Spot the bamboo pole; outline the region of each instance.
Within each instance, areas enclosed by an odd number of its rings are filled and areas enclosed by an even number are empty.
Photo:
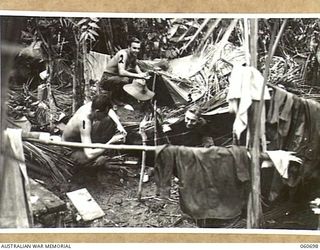
[[[266,61],[266,65],[264,73],[264,80],[261,95],[259,107],[259,114],[263,113],[262,112],[263,107],[263,103],[264,91],[267,84],[268,77],[270,66],[271,61],[274,54],[283,32],[286,25],[287,19],[285,19],[281,26],[281,27],[278,34],[273,44],[271,42],[273,42],[274,41],[270,41],[270,46],[272,45],[272,48],[269,52],[269,53],[268,57]],[[260,116],[256,118],[257,124],[260,124],[261,122]],[[258,126],[256,133],[256,134],[258,133],[260,128]]]
[[[73,115],[76,111],[78,107],[77,102],[77,92],[78,84],[77,79],[78,73],[78,69],[79,51],[79,43],[80,42],[76,41],[76,57],[74,61],[73,62],[73,67],[72,84],[72,113]]]
[[[246,64],[249,65],[250,65],[250,60],[249,43],[249,36],[248,19],[246,18],[244,18],[244,44],[245,52]]]
[[[62,141],[56,141],[50,140],[38,139],[39,135],[39,132],[30,132],[26,134],[23,133],[22,138],[23,141],[34,142],[48,145],[52,145],[64,147],[85,148],[98,148],[116,150],[126,150],[140,151],[153,152],[156,150],[156,146],[142,145],[135,145],[115,144],[89,143],[70,142]],[[261,152],[260,155],[260,159],[265,160],[270,160],[270,158],[267,153]]]
[[[155,88],[156,80],[157,75],[155,71],[154,70],[154,74],[152,87],[152,91],[155,92]]]
[[[248,125],[248,133],[253,136],[248,137],[248,146],[251,153],[251,162],[250,166],[251,178],[251,187],[247,207],[247,228],[259,228],[261,223],[262,214],[262,210],[260,200],[260,181],[260,170],[259,157],[257,157],[260,152],[259,144],[257,145],[254,144],[255,135],[254,131],[258,125],[256,122],[256,116],[258,116],[257,110],[258,110],[258,102],[254,100],[250,108],[248,116],[249,120]],[[257,33],[258,19],[249,19],[250,28],[249,47],[249,52],[250,56],[251,57],[247,56],[247,61],[250,57],[250,66],[257,68]],[[248,44],[248,41],[245,43]],[[248,38],[248,36],[245,37]]]
[[[142,191],[142,187],[144,175],[145,170],[146,152],[144,149],[142,152],[142,160],[141,165],[140,176],[137,195],[138,200],[142,199],[141,198]],[[146,146],[147,136],[145,131],[145,127],[146,117],[145,117],[140,124],[139,132],[141,136],[142,140],[143,147],[144,146]]]
[[[154,104],[154,108],[153,106],[154,112],[154,146],[157,146],[157,132],[158,134],[157,129],[157,102],[155,99]]]
[[[54,127],[53,121],[54,117],[54,115],[56,112],[56,107],[54,103],[52,89],[53,68],[53,59],[52,59],[50,54],[49,53],[48,66],[49,76],[46,81],[46,83],[48,94],[47,99],[48,97],[49,107],[49,123],[50,131],[53,131]]]
[[[139,184],[138,189],[137,196],[138,200],[140,200],[142,195],[142,187],[144,175],[145,170],[146,152],[144,149],[142,152],[142,158],[140,174]],[[146,146],[146,142],[147,141],[143,140],[143,146]]]
[[[35,142],[49,145],[53,145],[65,147],[84,148],[97,148],[106,149],[121,150],[148,151],[155,151],[155,146],[132,145],[117,144],[113,144],[93,143],[84,143],[74,142],[60,141],[46,140],[34,138],[23,137],[23,141]]]
[[[259,102],[254,102],[253,105],[251,124],[251,133],[253,130],[253,135],[251,139],[252,144],[251,151],[251,174],[252,178],[251,187],[251,193],[249,198],[248,209],[248,213],[247,228],[259,228],[261,224],[262,212],[260,198],[261,191],[260,182],[260,164],[259,160],[260,154],[260,142],[261,120],[262,111],[264,103],[264,92],[267,82],[271,60],[284,29],[286,23],[286,19],[282,25],[275,41],[274,40],[275,35],[277,26],[274,28],[270,42],[269,50],[269,54],[266,61],[264,75],[264,80],[261,93],[261,97]],[[253,64],[256,63],[256,57],[251,56],[251,61]],[[257,25],[257,20],[256,23],[250,23],[254,26]],[[250,21],[253,22],[253,20]]]

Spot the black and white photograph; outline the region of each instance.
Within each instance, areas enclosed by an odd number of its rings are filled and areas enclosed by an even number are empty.
[[[8,12],[0,14],[1,52],[0,229],[82,228],[201,229],[261,229],[318,233],[320,227],[320,18],[316,15],[291,15],[137,14],[57,13]]]

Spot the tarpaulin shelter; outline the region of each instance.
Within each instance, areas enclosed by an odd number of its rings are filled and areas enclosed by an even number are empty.
[[[91,50],[89,54],[88,52],[87,59],[89,59],[84,62],[86,63],[88,70],[89,68],[88,73],[89,74],[88,78],[95,81],[99,81],[100,80],[104,70],[105,69],[107,64],[111,57],[110,56],[110,55],[105,54],[92,51]]]
[[[217,77],[225,76],[231,72],[233,64],[241,64],[245,63],[245,55],[243,47],[239,47],[235,46],[230,43],[218,44],[207,46],[201,51],[191,55],[167,61],[158,59],[151,61],[138,61],[139,66],[145,71],[149,70],[155,72],[156,76],[155,84],[151,78],[148,84],[150,87],[155,86],[156,97],[161,103],[169,105],[174,104],[178,105],[196,101],[203,97],[211,88],[218,88],[218,81]],[[89,79],[99,81],[108,60],[111,56],[91,51],[89,54],[87,63],[89,70]]]
[[[219,90],[220,88],[218,81],[218,77],[223,77],[231,72],[233,64],[245,64],[245,54],[243,48],[235,46],[230,43],[222,44],[207,45],[201,52],[168,61],[167,68],[166,70],[157,71],[157,77],[155,92],[164,93],[156,90],[162,87],[157,85],[164,85],[176,105],[197,101],[207,94],[213,89]],[[148,62],[140,62],[140,66],[145,69],[149,68],[145,66]],[[148,64],[155,64],[151,62]]]

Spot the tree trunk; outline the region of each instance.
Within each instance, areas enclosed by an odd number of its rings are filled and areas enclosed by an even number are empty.
[[[80,59],[79,42],[76,42],[77,49],[76,50],[76,58],[74,62],[74,66],[73,83],[73,100],[72,111],[74,114],[79,107],[83,105],[83,89],[82,85],[83,73],[83,69],[82,64]]]
[[[256,128],[262,124],[256,123],[257,119],[261,114],[259,114],[259,101],[253,101],[248,115],[250,138],[248,143],[251,154],[251,188],[249,196],[248,206],[247,223],[247,228],[260,228],[261,224],[262,213],[262,209],[260,200],[261,192],[260,167],[260,137],[260,133],[255,132],[260,130],[260,128]],[[257,19],[250,19],[250,49],[249,47],[250,55],[250,66],[257,68],[257,31],[258,23]],[[259,100],[262,102],[265,100]]]
[[[91,100],[90,89],[89,75],[89,71],[87,61],[88,63],[87,50],[87,44],[85,40],[84,39],[82,44],[83,58],[82,62],[84,71],[83,69],[84,89],[84,98],[85,102],[89,102]]]
[[[49,123],[50,131],[53,131],[54,127],[54,116],[56,115],[57,111],[56,105],[55,105],[52,92],[52,87],[53,69],[53,61],[51,57],[49,56],[48,68],[49,72],[49,76],[46,83],[47,83],[48,96],[49,108]]]
[[[258,138],[258,145],[254,136],[260,136],[255,133],[257,124],[256,121],[256,116],[258,115],[259,105],[259,101],[253,101],[248,116],[248,122],[249,120],[248,128],[250,132],[249,147],[251,155],[251,164],[250,168],[251,178],[251,187],[249,197],[247,215],[247,228],[260,228],[261,224],[262,214],[262,209],[260,200],[261,192],[260,166],[260,147],[259,143],[260,141]]]

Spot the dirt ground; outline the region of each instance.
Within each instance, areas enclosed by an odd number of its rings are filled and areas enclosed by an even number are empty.
[[[169,200],[161,200],[156,195],[156,187],[152,175],[150,175],[149,182],[143,183],[142,196],[141,200],[137,200],[137,195],[140,171],[139,153],[134,156],[130,155],[123,156],[122,160],[133,160],[138,163],[133,165],[119,164],[106,164],[101,167],[89,167],[76,169],[76,172],[67,184],[59,185],[49,181],[45,181],[45,186],[67,203],[67,210],[61,213],[58,217],[46,216],[37,221],[36,227],[64,227],[68,228],[85,227],[142,228],[185,228],[208,227],[233,228],[246,228],[246,214],[241,215],[240,217],[230,221],[195,221],[181,211],[179,203],[178,183],[174,181],[171,190],[171,195]],[[297,203],[280,203],[272,207],[264,206],[264,228],[271,229],[296,229],[313,230],[317,229],[318,219],[312,212],[308,203],[297,204]],[[76,210],[67,197],[65,193],[77,190],[85,187],[104,212],[105,216],[89,222],[82,221]],[[120,109],[118,112],[122,121],[140,121],[143,116],[137,112],[132,112]],[[153,168],[147,167],[147,171]]]
[[[42,218],[38,223],[37,227],[134,227],[166,227],[178,227],[189,228],[196,227],[195,222],[190,218],[181,212],[178,199],[177,184],[174,183],[171,193],[171,198],[168,200],[161,200],[156,195],[156,189],[152,175],[148,182],[143,183],[141,200],[137,199],[140,169],[140,165],[132,165],[128,166],[122,165],[120,170],[118,165],[101,167],[93,169],[87,168],[80,169],[73,177],[68,184],[62,185],[57,185],[52,183],[46,182],[46,187],[67,203],[68,210],[62,214],[58,225],[50,218]],[[77,190],[85,187],[105,213],[104,217],[89,222],[85,222],[80,219],[77,212],[66,195],[65,193]]]
[[[56,194],[67,203],[67,210],[61,214],[59,220],[44,216],[41,221],[37,221],[37,227],[60,227],[69,228],[86,227],[91,228],[95,227],[114,228],[193,228],[202,227],[225,228],[246,228],[245,213],[240,217],[233,220],[225,221],[212,220],[203,222],[194,220],[182,212],[179,204],[178,183],[174,181],[171,190],[170,200],[161,200],[156,195],[156,188],[152,175],[147,183],[143,183],[142,196],[140,202],[137,198],[138,185],[139,181],[140,164],[127,166],[122,165],[120,170],[118,165],[108,166],[92,169],[88,168],[80,169],[66,185],[57,185],[52,183],[46,182],[46,187]],[[269,229],[280,229],[313,230],[317,229],[318,218],[311,211],[308,204],[286,203],[278,203],[273,209],[266,209],[264,224],[264,228]],[[77,190],[85,187],[104,212],[106,215],[93,221],[86,222],[82,221],[76,210],[67,197],[65,193]]]

